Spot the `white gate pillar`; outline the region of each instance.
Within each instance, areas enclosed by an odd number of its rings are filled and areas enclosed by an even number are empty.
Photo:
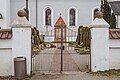
[[[100,71],[109,70],[109,25],[103,18],[102,19],[103,15],[101,12],[97,12],[96,15],[96,19],[90,24],[91,30],[91,39],[92,37],[91,42],[91,71],[93,72]]]
[[[18,17],[14,22],[12,26],[13,33],[12,44],[12,72],[13,70],[12,75],[16,74],[14,72],[14,58],[19,57],[26,57],[26,66],[27,70],[25,71],[27,71],[27,75],[30,75],[31,73],[31,66],[32,68],[31,63],[31,59],[32,61],[31,56],[31,25],[27,20],[25,16],[25,14],[23,10],[20,10],[18,13]]]

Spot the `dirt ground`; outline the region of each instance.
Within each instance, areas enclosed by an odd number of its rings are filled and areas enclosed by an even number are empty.
[[[30,78],[23,79],[26,80],[120,80],[120,76],[108,76],[94,75],[84,72],[63,72],[63,74],[59,74],[58,72],[58,74],[50,73],[38,73],[40,72],[37,73]]]

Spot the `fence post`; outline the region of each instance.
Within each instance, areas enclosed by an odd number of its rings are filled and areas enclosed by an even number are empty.
[[[99,10],[96,14],[96,19],[90,24],[91,32],[91,39],[92,37],[91,42],[91,71],[93,72],[100,71],[109,70],[109,24],[102,18],[103,16],[102,12],[99,12]]]

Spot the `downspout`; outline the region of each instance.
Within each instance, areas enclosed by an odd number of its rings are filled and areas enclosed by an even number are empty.
[[[29,22],[29,13],[28,4],[28,0],[26,0],[26,13],[27,13],[26,17]]]
[[[38,28],[38,0],[36,0],[36,28]]]

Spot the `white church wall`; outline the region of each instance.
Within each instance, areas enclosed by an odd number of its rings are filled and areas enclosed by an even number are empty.
[[[3,18],[4,19],[0,19],[0,26],[1,28],[5,28],[10,26],[10,0],[2,0],[2,2],[0,2],[0,13],[2,14]]]
[[[120,39],[110,39],[109,42],[110,46],[109,47],[109,52],[110,52],[109,57],[110,59],[109,58],[110,62],[110,69],[120,69],[120,56],[119,58],[120,54]]]

